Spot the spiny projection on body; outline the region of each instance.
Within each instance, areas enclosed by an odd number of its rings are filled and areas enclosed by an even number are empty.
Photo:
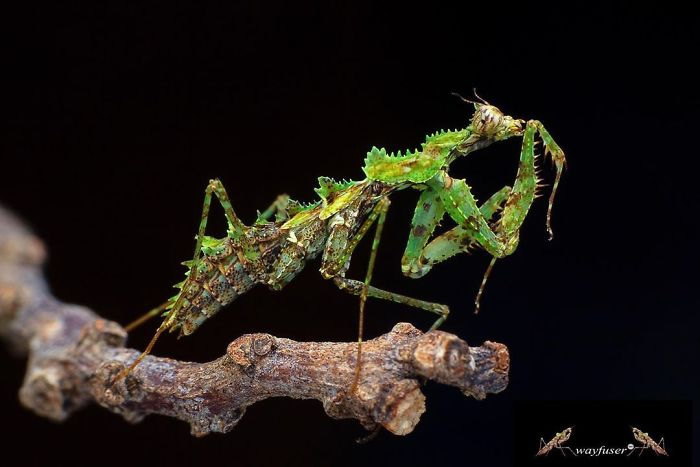
[[[309,204],[300,203],[282,195],[248,227],[236,215],[220,180],[212,180],[207,187],[193,260],[184,263],[188,268],[185,280],[176,286],[181,290],[168,301],[127,326],[129,331],[152,317],[163,314],[164,320],[143,353],[114,380],[126,376],[151,350],[158,337],[165,331],[179,330],[181,335],[190,335],[207,319],[257,284],[263,284],[274,290],[280,290],[303,269],[306,263],[322,255],[320,273],[347,292],[360,296],[358,355],[355,378],[349,392],[354,392],[359,376],[365,301],[370,297],[388,300],[426,310],[439,315],[430,329],[439,327],[450,313],[447,306],[386,291],[370,285],[378,247],[392,192],[413,187],[421,192],[414,214],[401,266],[403,274],[412,278],[423,277],[436,264],[478,245],[493,256],[478,292],[475,303],[477,312],[486,280],[496,259],[513,254],[518,244],[520,228],[536,196],[539,181],[536,174],[535,135],[539,134],[557,169],[547,211],[547,230],[552,238],[551,213],[554,198],[565,163],[565,154],[539,121],[514,119],[486,101],[476,102],[459,97],[474,105],[475,112],[464,129],[437,132],[427,137],[419,150],[387,154],[386,150],[373,147],[365,159],[365,180],[337,182],[327,177],[319,177],[319,201]],[[465,180],[450,177],[448,170],[453,160],[489,145],[513,137],[523,137],[519,167],[513,186],[504,186],[479,207]],[[365,282],[345,278],[353,250],[375,222],[376,226]],[[216,196],[224,210],[228,227],[226,237],[219,239],[204,236],[212,197]],[[458,226],[433,238],[434,230],[446,213]]]

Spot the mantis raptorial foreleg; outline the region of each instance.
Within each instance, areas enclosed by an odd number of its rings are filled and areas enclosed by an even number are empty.
[[[456,226],[443,234],[434,238],[423,248],[420,261],[430,265],[441,262],[461,252],[467,252],[474,246],[475,240],[468,235],[468,231],[461,226]],[[506,186],[494,194],[481,205],[479,209],[481,213],[487,221],[491,221],[497,212],[501,210],[511,190],[512,187]]]
[[[402,260],[402,270],[405,275],[415,278],[421,277],[426,274],[434,264],[441,262],[459,253],[468,251],[476,242],[470,231],[459,225],[435,238],[426,245],[437,223],[444,212],[444,208],[437,192],[431,189],[426,189],[422,195],[415,213],[407,247]],[[490,197],[478,210],[487,222],[499,211],[511,192],[511,188],[506,186]],[[494,256],[484,276],[475,300],[475,310],[478,312],[481,295],[496,258]]]
[[[485,273],[475,300],[475,313],[479,310],[481,296],[496,259],[509,255],[516,249],[519,238],[519,230],[534,200],[538,183],[535,165],[534,138],[539,122],[529,120],[524,131],[519,168],[513,187],[504,200],[505,189],[495,194],[493,199],[486,202],[484,213],[477,205],[468,185],[463,180],[450,178],[445,172],[438,173],[428,184],[435,192],[434,197],[439,199],[447,213],[458,223],[458,227],[437,238],[417,255],[415,251],[409,252],[409,257],[405,273],[417,278],[428,272],[430,265],[448,258],[457,252],[478,243],[493,257]],[[506,203],[499,221],[494,228],[488,221],[502,203]],[[550,138],[549,147],[556,144]]]
[[[534,135],[541,123],[534,121],[529,121],[524,130],[519,169],[512,189],[505,188],[499,191],[479,209],[468,185],[462,180],[452,178],[445,172],[438,173],[428,184],[430,192],[424,193],[414,215],[414,222],[402,265],[404,274],[414,277],[420,277],[426,274],[434,263],[440,262],[477,243],[493,256],[484,276],[475,300],[475,311],[478,312],[481,296],[496,259],[509,255],[516,249],[519,238],[519,230],[534,200],[538,182],[535,168]],[[457,222],[458,226],[433,240],[429,245],[425,245],[435,226],[437,216],[442,217],[443,209]],[[488,222],[502,204],[506,204],[500,219],[495,228]],[[550,139],[549,146],[554,147],[555,143]],[[428,204],[442,206],[428,208]],[[428,217],[434,212],[434,218]]]
[[[563,151],[540,122],[536,120],[531,120],[536,126],[540,136],[544,142],[545,148],[545,157],[548,153],[554,162],[556,169],[555,179],[548,202],[548,206],[546,218],[546,226],[550,240],[553,238],[553,231],[551,227],[551,214],[554,200],[566,162],[565,155]]]
[[[535,163],[535,133],[539,132],[545,143],[545,152],[550,153],[557,167],[557,176],[550,199],[547,228],[551,236],[551,229],[549,224],[551,208],[561,172],[565,163],[564,153],[554,141],[539,121],[529,120],[526,125],[523,135],[519,169],[512,189],[506,201],[498,224],[492,228],[483,214],[479,212],[469,188],[463,180],[453,179],[444,172],[438,173],[428,184],[438,192],[446,210],[455,221],[465,229],[465,235],[472,237],[494,257],[499,258],[511,254],[517,245],[519,230],[533,203],[538,185]]]
[[[405,275],[415,278],[423,277],[433,266],[461,252],[465,252],[474,246],[475,240],[464,227],[458,226],[434,238],[428,243],[435,227],[444,213],[444,208],[437,192],[431,189],[426,189],[422,194],[414,216],[407,246],[402,259],[402,270]],[[512,189],[507,185],[490,197],[479,209],[486,220],[490,221],[501,208]]]
[[[517,245],[519,230],[534,200],[537,183],[537,177],[535,172],[534,135],[537,127],[535,121],[529,121],[524,131],[519,170],[514,185],[507,199],[498,225],[494,229],[479,209],[469,187],[464,180],[452,178],[444,171],[437,174],[428,184],[432,188],[438,193],[446,211],[464,230],[464,237],[474,239],[490,254],[496,258],[501,258],[512,253]]]
[[[468,185],[462,180],[452,178],[445,172],[438,173],[428,184],[428,188],[422,194],[416,209],[408,242],[402,262],[402,270],[405,275],[416,278],[425,275],[433,265],[473,246],[477,243],[493,256],[484,276],[475,301],[476,313],[488,277],[496,260],[512,253],[518,245],[519,230],[535,198],[538,185],[535,163],[534,137],[537,130],[545,143],[545,152],[550,152],[557,167],[557,174],[548,209],[547,220],[547,231],[552,235],[550,224],[552,204],[565,159],[563,153],[539,121],[530,120],[522,132],[523,136],[519,168],[513,188],[504,187],[478,209]],[[435,228],[445,211],[457,222],[458,226],[428,242]],[[504,205],[498,224],[491,224],[489,220]]]
[[[535,163],[535,133],[538,132],[544,143],[545,155],[550,155],[556,167],[556,175],[552,190],[549,198],[546,221],[546,227],[551,240],[553,233],[551,226],[551,213],[555,196],[566,161],[564,153],[539,120],[528,120],[523,135],[523,140],[520,159],[520,164],[512,192],[504,209],[499,227],[500,233],[509,238],[517,234],[534,200],[539,181],[537,177]]]

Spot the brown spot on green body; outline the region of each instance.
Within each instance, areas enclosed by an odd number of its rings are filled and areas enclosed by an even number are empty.
[[[419,224],[420,225],[416,225],[413,229],[413,234],[417,237],[422,237],[427,231],[427,227],[423,225]]]

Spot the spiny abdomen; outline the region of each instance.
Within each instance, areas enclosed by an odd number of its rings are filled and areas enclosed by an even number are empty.
[[[184,263],[192,268],[187,272],[187,279],[175,287],[181,287],[180,291],[172,300],[172,305],[167,314],[175,313],[170,331],[180,328],[181,335],[190,335],[205,321],[213,316],[223,307],[231,303],[240,295],[251,289],[256,283],[240,260],[230,239],[222,239],[220,247],[213,251],[207,250],[196,267],[190,262]]]

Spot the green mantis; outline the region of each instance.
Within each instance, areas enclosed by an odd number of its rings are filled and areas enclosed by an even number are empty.
[[[397,185],[408,184],[422,191],[414,215],[408,241],[402,261],[402,273],[413,278],[423,277],[436,264],[476,244],[484,249],[493,257],[478,293],[476,303],[477,312],[483,287],[496,259],[511,255],[517,247],[520,228],[535,198],[538,185],[535,163],[535,134],[539,133],[545,145],[545,154],[550,154],[557,168],[556,176],[547,211],[547,229],[551,239],[553,235],[551,227],[551,212],[555,195],[565,163],[565,154],[538,120],[525,121],[505,115],[497,108],[484,101],[480,103],[462,99],[475,105],[475,112],[468,127],[461,130],[441,132],[428,137],[419,152],[386,156],[385,151],[373,149],[366,160],[365,172],[369,179]],[[448,167],[456,159],[498,141],[505,140],[517,136],[523,137],[519,169],[513,187],[505,187],[490,198],[482,207],[478,206],[465,180],[455,179],[449,176]],[[455,228],[429,241],[438,223],[446,213],[458,224]],[[503,209],[500,218],[495,222],[490,219],[498,209]]]
[[[188,268],[185,281],[177,285],[179,292],[168,301],[127,326],[128,331],[152,317],[163,314],[163,321],[145,350],[118,378],[127,375],[150,351],[162,332],[179,330],[181,335],[189,335],[222,308],[258,283],[277,291],[291,281],[310,261],[322,255],[320,270],[323,277],[332,280],[341,289],[360,297],[357,369],[353,389],[359,377],[365,304],[369,297],[388,300],[425,310],[438,315],[431,329],[439,327],[450,313],[447,306],[379,289],[370,284],[382,230],[390,203],[389,197],[395,191],[412,188],[420,191],[401,265],[403,275],[414,278],[423,277],[436,264],[476,246],[481,247],[493,257],[477,295],[476,308],[495,260],[512,254],[517,247],[520,228],[535,198],[538,181],[536,174],[535,135],[539,134],[557,170],[547,212],[547,228],[551,236],[551,209],[565,162],[564,153],[539,121],[514,119],[486,101],[476,102],[461,98],[476,109],[466,127],[457,130],[437,132],[427,137],[420,149],[394,155],[374,146],[366,156],[364,168],[365,180],[340,182],[324,177],[319,178],[318,201],[305,205],[281,195],[250,225],[245,225],[235,213],[226,191],[219,180],[212,180],[207,187],[193,259],[185,263]],[[505,186],[479,206],[465,180],[452,178],[447,171],[456,159],[489,145],[513,137],[523,137],[518,173],[513,186]],[[375,223],[376,227],[365,282],[345,278],[354,249]],[[228,227],[226,238],[217,239],[205,235],[211,200],[216,197],[224,209]],[[435,228],[446,214],[458,225],[441,235],[433,237]]]

